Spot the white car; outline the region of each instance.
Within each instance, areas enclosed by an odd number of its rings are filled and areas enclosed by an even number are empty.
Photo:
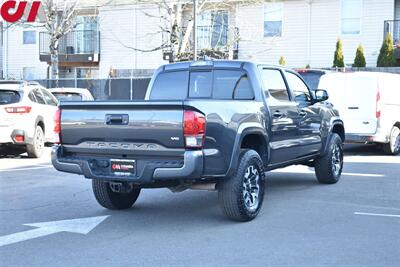
[[[94,97],[93,96],[89,90],[84,88],[52,88],[54,89],[49,89],[49,93],[50,91],[60,102],[63,101],[94,101]]]
[[[27,152],[29,157],[38,158],[42,155],[46,143],[51,143],[54,138],[54,117],[57,110],[58,102],[56,98],[43,87],[37,83],[33,82],[15,81],[0,81],[0,154],[11,154],[15,155]]]
[[[318,88],[327,90],[329,94],[329,100],[339,111],[341,117],[345,124],[346,138],[346,142],[369,143],[376,143],[383,144],[384,151],[389,154],[395,155],[400,153],[400,75],[396,74],[368,72],[357,72],[353,73],[329,73],[322,76]]]

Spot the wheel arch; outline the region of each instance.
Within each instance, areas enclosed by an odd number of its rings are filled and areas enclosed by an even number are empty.
[[[269,139],[268,135],[265,129],[264,129],[259,125],[255,126],[252,126],[245,128],[242,130],[238,131],[232,155],[230,166],[227,172],[226,176],[232,175],[235,171],[239,163],[239,159],[240,155],[242,149],[246,148],[255,150],[260,156],[263,162],[265,167],[267,166],[270,158]]]
[[[46,131],[46,130],[44,122],[44,118],[42,116],[38,116],[36,119],[35,124],[35,129],[36,127],[36,126],[40,126],[42,129],[44,134]]]
[[[338,134],[344,144],[345,140],[345,127],[343,121],[338,118],[332,118],[331,123],[331,125],[327,134],[325,140],[323,140],[323,144],[322,148],[323,148],[321,155],[321,156],[325,155],[328,151],[329,147],[329,141],[333,133],[334,133]]]
[[[342,142],[345,142],[345,130],[344,125],[340,123],[337,123],[333,125],[331,132],[334,133],[338,134],[342,140]]]

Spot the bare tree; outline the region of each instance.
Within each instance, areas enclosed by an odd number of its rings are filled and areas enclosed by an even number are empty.
[[[153,18],[158,18],[160,22],[158,32],[153,34],[162,34],[164,38],[162,42],[159,46],[144,49],[139,47],[128,46],[121,43],[124,47],[143,52],[152,52],[160,50],[167,50],[171,52],[173,61],[192,59],[194,42],[193,38],[193,26],[194,22],[193,11],[193,0],[137,0],[138,4],[144,3],[154,5],[154,11],[141,11],[147,16]],[[218,58],[226,58],[240,39],[240,35],[235,26],[228,23],[228,21],[223,21],[219,18],[220,25],[216,27],[216,17],[214,16],[205,30],[213,41],[210,40],[208,47],[199,47],[202,49],[201,54],[205,54]],[[264,3],[264,0],[198,0],[197,13],[199,14],[207,12],[218,12],[222,10],[227,10],[231,11],[235,10],[237,6],[241,6]],[[222,42],[223,37],[227,39]]]
[[[60,39],[68,33],[72,31],[75,25],[75,20],[77,13],[77,9],[79,0],[60,1],[56,0],[46,0],[42,1],[44,8],[45,17],[44,28],[48,31],[49,35],[49,46],[51,58],[51,78],[58,82],[59,76],[59,45]]]

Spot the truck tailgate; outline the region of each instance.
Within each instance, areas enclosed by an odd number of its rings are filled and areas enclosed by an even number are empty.
[[[182,151],[184,147],[183,124],[183,102],[177,101],[163,101],[159,102],[145,101],[140,102],[75,102],[63,103],[60,105],[61,113],[61,138],[62,144],[66,152],[79,152],[99,154],[118,154],[122,151],[127,154],[135,153],[135,151],[141,151],[142,156],[146,154],[145,152],[162,155],[163,151]]]

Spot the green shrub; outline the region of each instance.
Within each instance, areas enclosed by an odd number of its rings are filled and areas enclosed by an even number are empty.
[[[340,40],[339,38],[336,44],[336,50],[334,54],[334,56],[333,67],[337,67],[340,68],[345,67],[344,62],[344,58],[342,44],[341,38]]]
[[[356,54],[356,58],[355,56],[353,67],[362,68],[366,67],[366,61],[363,50],[363,46],[360,44],[357,49]]]
[[[394,53],[394,47],[392,37],[390,33],[387,33],[386,36],[379,53],[377,64],[378,67],[391,67],[396,66],[396,61]]]
[[[279,65],[284,66],[286,65],[286,61],[284,57],[285,56],[281,56],[279,60]]]

